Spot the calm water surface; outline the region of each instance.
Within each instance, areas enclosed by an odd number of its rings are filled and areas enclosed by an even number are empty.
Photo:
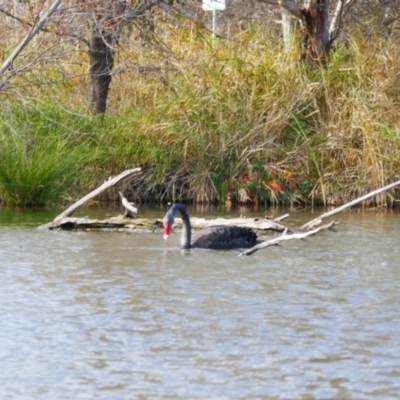
[[[237,257],[238,251],[217,251],[196,249],[184,252],[179,249],[179,236],[176,232],[165,246],[160,233],[137,233],[53,232],[35,229],[39,225],[52,219],[58,212],[23,212],[0,210],[0,399],[348,399],[399,399],[400,389],[400,214],[344,213],[335,218],[341,222],[337,233],[324,232],[305,241],[286,242],[283,246],[265,249],[249,257]],[[317,215],[296,212],[286,221],[287,225],[298,226]]]

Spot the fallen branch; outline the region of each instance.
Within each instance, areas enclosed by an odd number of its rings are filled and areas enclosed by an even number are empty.
[[[396,186],[400,185],[400,181],[397,181],[382,188],[378,189],[352,201],[330,211],[310,221],[301,227],[300,230],[306,230],[310,229],[319,224],[325,219],[334,215],[366,200],[384,192]]]
[[[214,219],[194,218],[191,219],[192,227],[196,229],[217,225],[230,225],[247,227],[252,229],[264,231],[270,230],[283,232],[283,234],[270,240],[265,241],[239,254],[240,256],[245,255],[250,255],[261,249],[275,245],[285,241],[297,239],[301,240],[316,234],[321,231],[334,228],[339,223],[333,221],[328,224],[315,228],[316,225],[321,223],[325,219],[400,184],[400,181],[393,183],[328,212],[310,221],[298,229],[287,228],[279,223],[282,219],[286,218],[287,214],[274,219],[262,218],[244,218],[228,219],[218,218]],[[128,218],[127,214],[101,221],[84,218],[70,218],[69,216],[78,208],[108,188],[114,185],[120,180],[141,170],[137,167],[136,169],[128,170],[114,178],[110,179],[101,186],[77,202],[57,217],[50,224],[43,226],[49,229],[84,230],[97,230],[101,229],[122,231],[127,230],[138,230],[153,231],[162,228],[162,220],[158,219]],[[120,193],[122,203],[127,210],[136,217],[137,209]],[[182,222],[180,218],[176,218],[175,222],[177,228],[182,227]]]
[[[56,217],[53,222],[59,221],[73,214],[77,209],[85,204],[92,199],[97,196],[104,191],[113,186],[118,182],[123,179],[141,170],[141,168],[137,168],[133,169],[127,170],[113,178],[111,178],[98,188],[91,192],[71,206],[61,214]]]
[[[303,239],[309,236],[314,235],[322,230],[331,229],[339,223],[333,221],[328,224],[315,229],[304,232],[288,234],[286,229],[281,236],[275,238],[261,243],[239,254],[239,256],[246,255],[250,255],[259,250],[270,246],[277,245],[281,242],[296,239]]]
[[[339,223],[333,221],[329,224],[322,226],[318,228],[314,228],[315,226],[320,224],[323,220],[347,209],[366,200],[384,192],[396,186],[400,185],[400,180],[389,185],[369,193],[342,206],[336,208],[308,222],[299,228],[299,232],[288,234],[287,228],[282,235],[276,238],[261,243],[239,254],[240,256],[245,255],[250,255],[259,250],[271,246],[276,245],[283,241],[297,239],[302,239],[315,234],[322,230],[331,229]]]
[[[274,222],[277,223],[278,223],[284,219],[288,218],[289,216],[289,214],[287,213],[279,217],[275,218],[274,217]]]
[[[163,228],[163,223],[162,218],[157,219],[136,218],[130,218],[125,215],[120,215],[103,220],[90,219],[86,217],[81,218],[67,217],[62,218],[40,227],[41,228],[51,229],[92,231],[96,230],[121,231],[128,231],[141,230],[152,231]],[[256,230],[265,232],[268,231],[283,232],[284,230],[280,224],[275,224],[274,220],[266,219],[242,218],[229,219],[219,218],[215,219],[191,218],[191,222],[192,228],[196,230],[215,225],[226,225],[247,227]],[[183,226],[181,218],[176,218],[174,227],[181,230]]]
[[[122,205],[126,208],[124,216],[126,218],[137,218],[136,214],[138,213],[138,209],[132,205],[135,203],[131,203],[123,196],[122,192],[119,192],[119,194],[121,198]]]

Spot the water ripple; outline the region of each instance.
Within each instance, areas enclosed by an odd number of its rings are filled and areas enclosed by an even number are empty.
[[[0,230],[2,266],[0,270],[0,358],[2,362],[0,399],[145,399],[149,398],[198,399],[268,399],[397,398],[400,388],[399,252],[396,240],[400,233],[400,218],[392,215],[384,219],[353,216],[353,223],[345,226],[338,235],[313,237],[311,243],[294,243],[260,252],[251,257],[236,257],[237,253],[200,250],[181,252],[172,240],[170,247],[164,247],[156,234],[80,233],[39,231],[11,225]]]

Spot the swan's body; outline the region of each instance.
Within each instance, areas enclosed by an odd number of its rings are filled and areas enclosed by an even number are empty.
[[[246,248],[252,247],[258,243],[256,233],[250,228],[231,226],[215,226],[204,228],[194,235],[193,240],[191,240],[191,226],[189,216],[186,210],[181,204],[177,203],[172,206],[163,219],[164,227],[164,239],[168,239],[177,211],[181,214],[183,224],[183,228],[181,238],[181,248],[198,248],[221,249]]]

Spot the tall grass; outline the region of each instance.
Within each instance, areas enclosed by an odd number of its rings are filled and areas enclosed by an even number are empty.
[[[78,189],[84,189],[87,185],[85,174],[80,174],[84,168],[89,168],[97,153],[88,151],[88,141],[81,138],[77,142],[67,127],[62,125],[60,120],[56,123],[53,114],[51,120],[48,113],[29,112],[25,110],[17,119],[16,125],[12,125],[9,121],[2,121],[2,133],[0,137],[0,198],[3,203],[18,205],[36,205],[56,204],[76,195]],[[71,188],[71,193],[66,191]]]
[[[255,33],[244,39],[219,44],[215,52],[202,37],[194,37],[186,32],[168,42],[176,57],[170,57],[167,64],[155,51],[125,46],[119,55],[119,65],[127,65],[131,59],[143,60],[143,64],[158,63],[160,71],[134,75],[121,72],[113,78],[107,115],[102,120],[83,113],[85,79],[67,87],[61,84],[48,88],[34,87],[11,99],[12,107],[2,111],[3,133],[0,149],[7,155],[0,163],[0,196],[10,202],[43,203],[42,193],[51,193],[51,186],[60,186],[51,197],[60,199],[61,193],[74,182],[75,189],[86,190],[90,186],[95,186],[107,176],[133,166],[141,166],[144,170],[142,177],[127,189],[131,197],[142,200],[155,199],[167,200],[224,201],[228,193],[246,190],[253,201],[262,193],[270,193],[275,200],[304,203],[338,204],[400,178],[400,50],[396,44],[377,37],[369,41],[355,35],[346,46],[338,46],[325,69],[298,62],[296,49],[291,53],[284,53],[261,32]],[[241,183],[248,179],[261,190],[252,193]],[[46,185],[35,177],[35,169],[48,177]],[[41,163],[53,165],[55,177]],[[252,165],[262,165],[262,170],[253,171]],[[16,187],[26,187],[26,192],[15,191]],[[386,202],[390,196],[380,200]]]

